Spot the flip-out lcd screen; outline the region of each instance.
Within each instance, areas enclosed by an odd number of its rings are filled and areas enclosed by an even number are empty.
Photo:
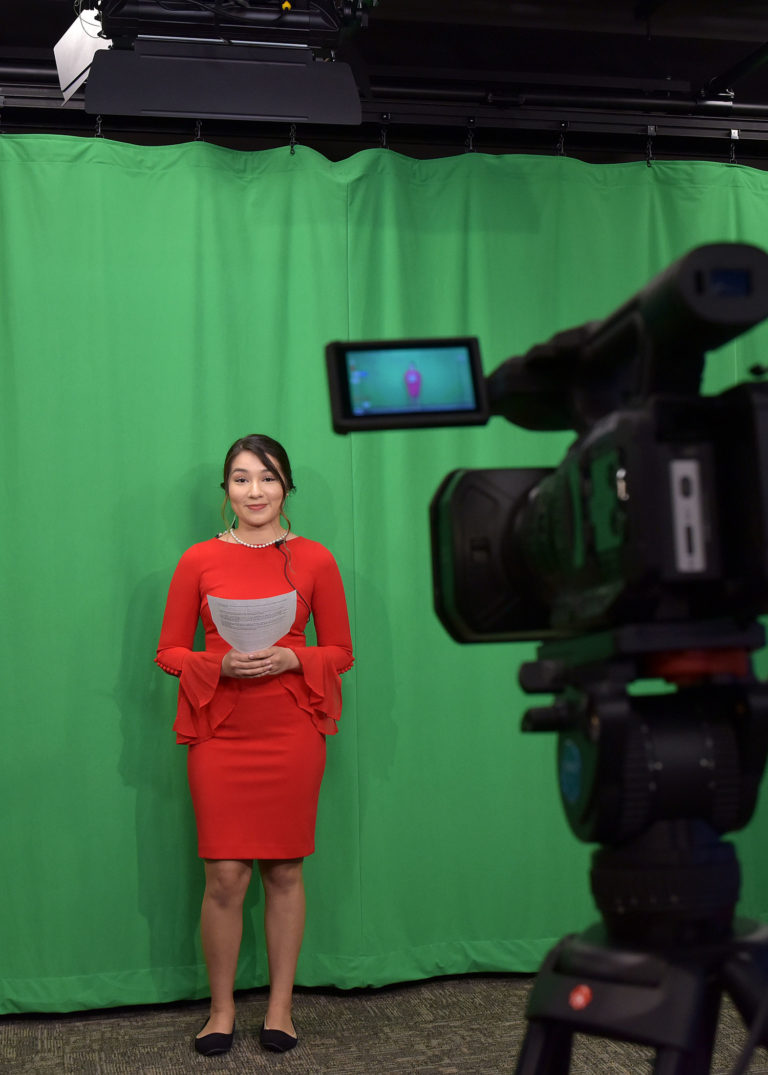
[[[342,433],[361,430],[480,424],[488,421],[488,409],[477,341],[473,336],[461,338],[360,342],[335,342],[326,346],[326,354],[334,429]]]

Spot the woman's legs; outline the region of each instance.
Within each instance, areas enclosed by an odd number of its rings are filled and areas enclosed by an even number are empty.
[[[201,912],[201,937],[208,973],[211,995],[210,1019],[198,1036],[211,1033],[230,1034],[234,1022],[235,1010],[233,991],[243,925],[243,903],[251,879],[253,862],[243,860],[205,860],[206,885]]]
[[[234,1022],[235,1010],[233,991],[242,933],[243,903],[252,876],[252,862],[237,860],[205,860],[206,885],[201,914],[201,934],[211,993],[211,1009],[209,1021],[198,1036],[211,1033],[230,1033]],[[295,1031],[291,1019],[292,994],[297,962],[302,941],[305,917],[305,897],[303,881],[303,859],[288,860],[260,860],[258,864],[265,893],[265,930],[270,978],[270,995],[265,1021],[268,1028],[293,1035]]]
[[[305,896],[302,871],[303,859],[286,860],[259,860],[258,864],[265,893],[265,930],[270,978],[270,992],[265,1024],[270,1030],[279,1030],[291,1035],[296,1034],[291,1019],[292,995],[297,962],[302,942],[305,918]]]

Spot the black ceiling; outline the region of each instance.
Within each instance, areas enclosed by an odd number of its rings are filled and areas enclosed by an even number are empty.
[[[589,159],[630,159],[644,156],[730,160],[768,168],[768,4],[763,0],[533,0],[382,0],[370,12],[368,25],[339,47],[338,57],[352,63],[361,92],[364,119],[360,127],[299,126],[296,137],[334,159],[379,143],[415,156],[439,156],[472,149],[487,152],[560,152]],[[63,107],[52,47],[74,21],[73,0],[5,0],[0,33],[0,95],[4,132],[96,133],[98,120],[84,111],[82,90]],[[240,148],[265,148],[288,140],[284,124],[206,120],[195,131],[187,120],[101,116],[97,129],[107,137],[146,143],[177,141],[196,136]]]

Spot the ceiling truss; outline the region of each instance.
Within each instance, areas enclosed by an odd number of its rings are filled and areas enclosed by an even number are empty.
[[[260,148],[294,139],[335,157],[377,144],[422,157],[460,151],[561,153],[591,159],[655,159],[691,157],[768,165],[768,18],[747,20],[735,10],[733,23],[717,22],[702,0],[695,26],[699,38],[688,48],[679,3],[634,0],[630,6],[615,0],[616,37],[589,21],[594,4],[554,3],[547,23],[545,5],[474,0],[474,5],[451,0],[424,4],[395,0],[383,0],[370,16],[370,27],[339,46],[337,56],[351,65],[361,91],[362,125],[348,130],[298,123],[290,134],[285,124],[205,120],[197,123],[169,118],[92,116],[85,112],[83,89],[63,105],[52,52],[0,48],[0,129],[6,132],[90,133],[145,143],[201,138],[227,145]],[[645,61],[643,25],[651,26],[664,10],[671,13],[665,36],[650,43]],[[610,69],[611,52],[624,49],[626,70]],[[430,33],[431,51],[417,43],[425,30]],[[530,70],[522,65],[526,54],[539,60]],[[698,52],[704,57],[697,67],[689,59]],[[465,44],[458,63],[455,43]],[[538,21],[524,13],[541,9]],[[623,25],[618,25],[622,8],[627,14]]]

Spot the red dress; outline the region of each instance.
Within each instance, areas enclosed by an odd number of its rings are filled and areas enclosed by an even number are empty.
[[[325,761],[325,735],[334,734],[341,709],[341,673],[349,669],[353,661],[348,618],[341,576],[330,552],[318,543],[298,536],[278,546],[257,549],[213,539],[194,545],[184,553],[172,578],[155,662],[164,670],[180,678],[176,729],[178,742],[188,744],[188,774],[197,823],[199,855],[204,858],[233,859],[299,858],[312,853],[318,797]],[[275,644],[293,649],[301,662],[300,670],[252,679],[221,676],[221,660],[231,647],[216,631],[208,607],[207,594],[233,599],[270,597],[297,590],[297,615],[290,631]],[[192,650],[198,619],[205,628],[205,652]],[[310,607],[318,645],[307,646],[304,634]]]

